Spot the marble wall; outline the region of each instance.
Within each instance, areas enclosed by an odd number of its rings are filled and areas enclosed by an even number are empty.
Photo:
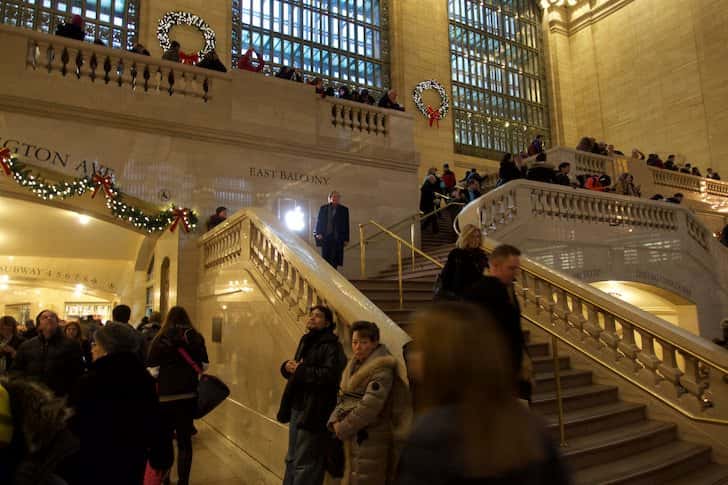
[[[728,109],[725,104],[728,69],[722,59],[728,39],[728,11],[723,0],[594,0],[570,9],[551,9],[545,22],[549,31],[550,80],[553,96],[555,133],[559,143],[574,147],[581,136],[589,135],[613,143],[627,153],[635,146],[646,152],[673,153],[704,169],[711,166],[721,172],[728,170],[728,149],[723,141],[728,134]]]

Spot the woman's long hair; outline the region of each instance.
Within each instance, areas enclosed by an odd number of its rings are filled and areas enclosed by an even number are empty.
[[[156,344],[158,340],[164,336],[169,335],[175,328],[180,327],[190,328],[194,330],[194,328],[188,314],[184,308],[180,306],[174,306],[168,311],[166,318],[159,331],[152,341],[150,348]]]
[[[481,247],[482,241],[482,236],[479,230],[475,226],[471,224],[467,224],[462,228],[461,233],[456,242],[456,247],[460,249],[472,249]]]
[[[72,340],[76,341],[80,344],[83,340],[82,331],[81,327],[79,323],[75,321],[72,321],[68,322],[63,330],[64,335],[65,337],[70,339],[67,334],[66,332],[66,328],[72,327],[76,329],[76,336]]]
[[[0,318],[0,326],[9,326],[13,328],[13,336],[17,336],[18,332],[18,323],[13,316],[4,316]]]
[[[478,307],[470,304],[445,303],[436,305],[418,313],[414,319],[413,352],[417,354],[420,373],[415,389],[417,412],[421,413],[433,408],[448,406],[456,406],[466,475],[473,477],[488,477],[521,467],[544,459],[543,441],[535,434],[535,427],[527,409],[515,399],[517,377],[513,368],[510,348],[507,338],[491,316]]]

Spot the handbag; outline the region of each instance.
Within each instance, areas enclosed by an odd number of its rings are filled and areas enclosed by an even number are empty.
[[[217,377],[204,373],[197,363],[193,360],[185,349],[179,347],[178,351],[184,359],[195,371],[199,377],[197,393],[197,409],[194,418],[197,419],[202,418],[214,409],[230,395],[230,391],[227,385]]]
[[[169,472],[168,470],[156,470],[147,462],[144,476],[143,485],[162,485],[164,479]]]

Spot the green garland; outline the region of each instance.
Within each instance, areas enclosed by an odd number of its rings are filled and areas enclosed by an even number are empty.
[[[142,210],[128,204],[123,201],[124,194],[118,189],[111,177],[95,173],[92,177],[86,176],[67,182],[50,183],[41,176],[36,175],[13,155],[9,155],[9,150],[0,150],[0,172],[13,177],[16,182],[34,193],[43,200],[64,199],[85,195],[89,191],[93,191],[92,198],[99,192],[103,192],[106,199],[106,205],[114,216],[127,222],[137,228],[143,229],[150,233],[164,230],[169,227],[172,232],[180,222],[186,232],[195,229],[199,219],[192,209],[178,207],[173,204],[167,209],[152,215],[147,214]]]

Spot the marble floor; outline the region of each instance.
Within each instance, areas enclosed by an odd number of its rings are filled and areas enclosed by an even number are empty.
[[[194,422],[199,434],[193,437],[193,447],[194,453],[190,485],[278,485],[282,482],[273,473],[262,466],[221,434],[202,420]],[[176,483],[176,469],[172,471],[172,484]]]

